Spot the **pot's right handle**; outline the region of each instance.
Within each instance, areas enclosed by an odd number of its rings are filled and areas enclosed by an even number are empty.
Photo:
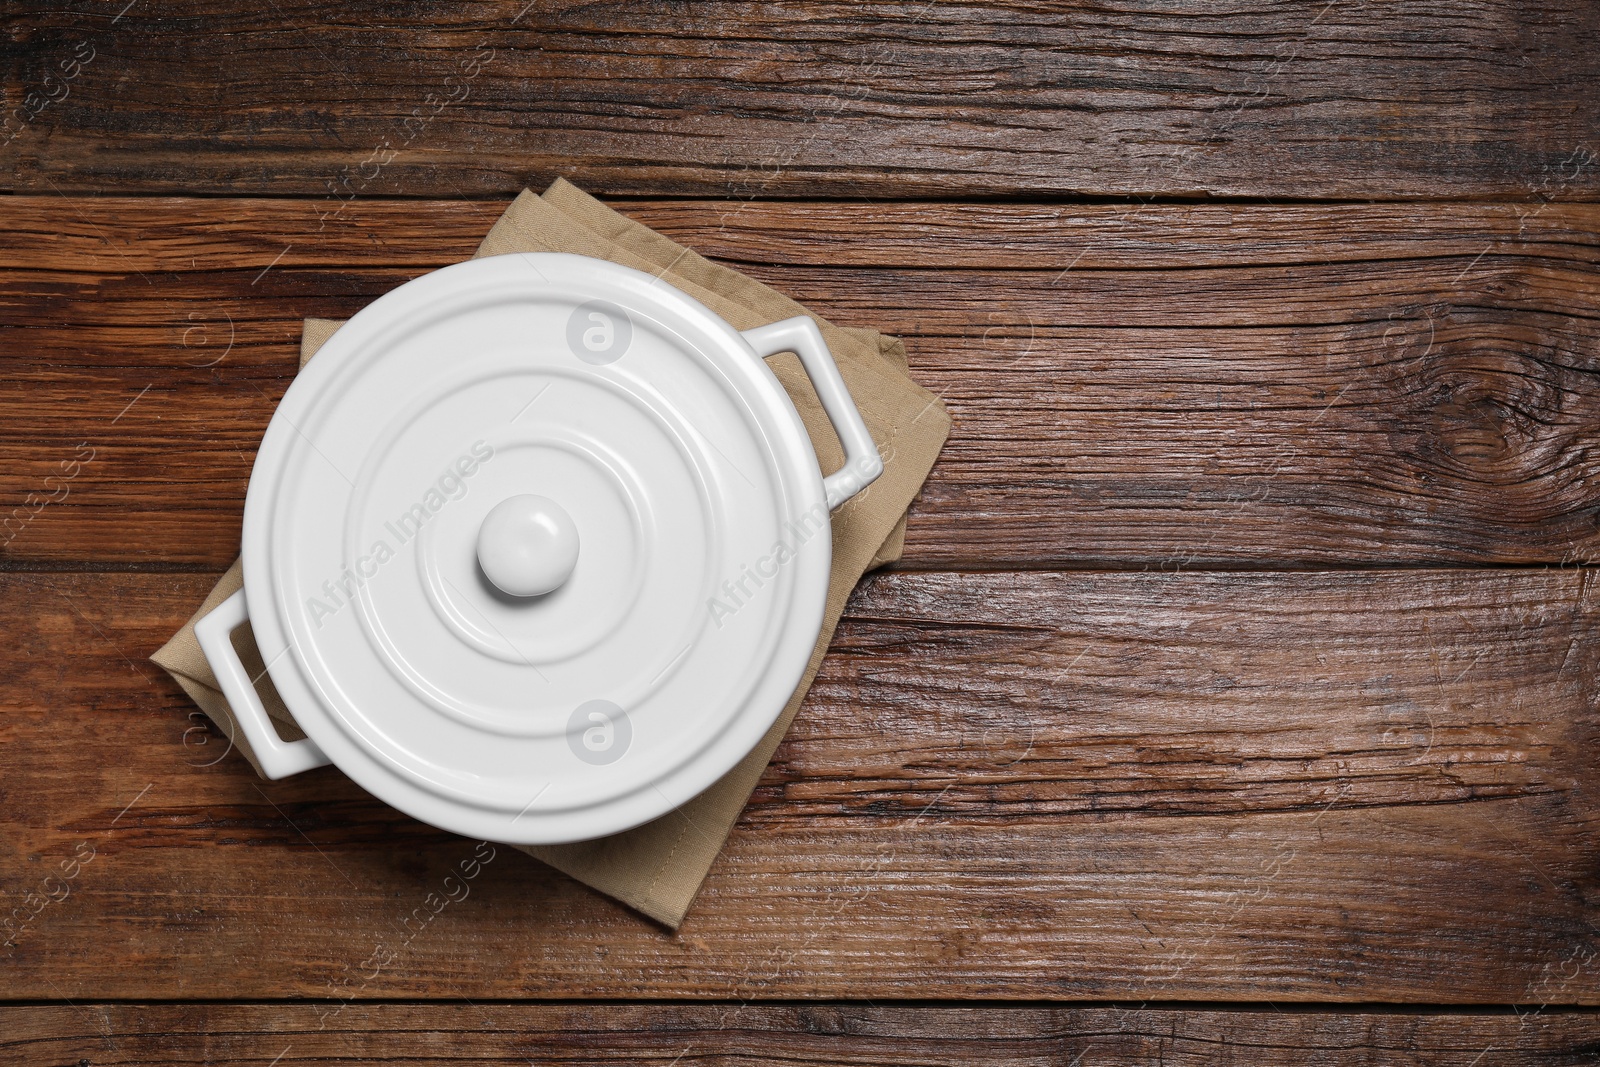
[[[883,472],[883,463],[877,448],[839,372],[833,357],[814,321],[804,315],[741,332],[758,356],[765,357],[791,350],[798,355],[839,438],[845,453],[844,463],[838,471],[824,478],[824,486],[829,510],[835,509],[862,490]]]
[[[253,684],[230,639],[231,632],[249,619],[245,591],[242,587],[196,623],[195,634],[239,726],[243,731],[265,777],[276,780],[331,763],[311,739],[288,742],[279,736]]]

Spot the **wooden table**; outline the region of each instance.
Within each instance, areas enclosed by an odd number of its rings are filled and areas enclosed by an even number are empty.
[[[9,515],[0,560],[0,884],[12,945],[0,958],[0,1046],[5,1063],[816,1063],[1577,1063],[1600,1043],[1600,673],[1600,78],[1600,7],[1584,1],[1218,6],[828,5],[264,4],[18,2],[3,12],[6,197],[0,201],[0,501]],[[512,194],[560,175],[835,319],[905,336],[915,377],[945,397],[955,431],[911,518],[905,559],[859,588],[816,686],[681,931],[675,935],[509,849],[424,928],[400,926],[472,845],[401,817],[331,771],[265,784],[209,734],[180,690],[148,660],[234,557],[252,453],[294,370],[302,316],[344,317],[404,280],[465,257]]]

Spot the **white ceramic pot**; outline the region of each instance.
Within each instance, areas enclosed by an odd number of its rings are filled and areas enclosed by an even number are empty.
[[[663,280],[604,261],[561,253],[480,258],[417,278],[374,302],[338,331],[293,382],[267,428],[249,483],[243,529],[244,587],[197,624],[197,637],[265,773],[276,779],[331,762],[375,795],[420,820],[472,837],[512,843],[551,843],[604,836],[656,818],[710,786],[756,745],[796,688],[820,630],[831,562],[830,513],[881,473],[879,454],[813,321],[802,316],[742,332]],[[842,470],[823,478],[804,425],[764,358],[787,350],[799,354],[847,455]],[[276,688],[308,739],[288,743],[278,737],[229,638],[247,619]]]

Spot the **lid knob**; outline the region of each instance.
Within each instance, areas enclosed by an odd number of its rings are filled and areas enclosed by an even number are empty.
[[[507,498],[492,509],[481,524],[477,540],[477,558],[484,573],[498,589],[513,596],[530,597],[546,594],[560,587],[570,576],[576,564],[579,548],[577,528],[567,511],[551,499],[537,495],[525,494]]]

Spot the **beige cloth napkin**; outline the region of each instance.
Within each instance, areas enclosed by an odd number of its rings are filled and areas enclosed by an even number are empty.
[[[678,926],[812,683],[852,589],[866,569],[898,558],[903,543],[905,512],[920,489],[947,436],[950,421],[938,398],[907,378],[903,344],[870,330],[839,328],[814,315],[884,459],[884,474],[833,515],[833,563],[823,626],[800,685],[771,729],[745,759],[704,793],[655,821],[611,837],[557,846],[526,847],[522,850],[673,928]],[[568,252],[606,259],[663,277],[742,330],[809,312],[799,304],[732,269],[714,263],[604,205],[561,179],[540,197],[524,190],[492,228],[475,255],[547,251]],[[194,636],[194,623],[243,584],[238,560],[220,580],[197,612],[152,659],[167,670],[257,770],[256,758],[238,727]],[[825,472],[838,468],[843,453],[798,358],[786,353],[767,361],[799,409]],[[247,625],[234,632],[234,643],[285,740],[304,737],[270,682]],[[342,323],[313,319],[305,322],[301,358],[302,367]]]

